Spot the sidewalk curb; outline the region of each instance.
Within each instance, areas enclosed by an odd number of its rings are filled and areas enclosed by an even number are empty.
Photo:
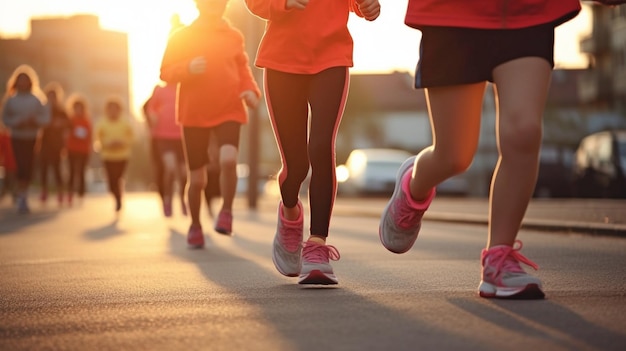
[[[601,223],[593,223],[570,221],[557,221],[533,219],[524,219],[520,228],[525,229],[552,232],[556,231],[592,235],[622,237],[626,237],[626,225],[621,224]],[[433,211],[426,212],[423,218],[427,221],[432,221],[464,224],[483,225],[487,225],[488,221],[485,216],[453,212],[444,212]],[[376,213],[371,211],[335,206],[334,215],[366,216],[369,217],[379,217],[381,213]]]

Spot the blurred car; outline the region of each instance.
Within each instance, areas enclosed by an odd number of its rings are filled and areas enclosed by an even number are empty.
[[[574,156],[574,150],[568,147],[564,147],[550,144],[543,144],[541,150],[539,164],[538,174],[533,196],[537,198],[565,198],[571,196],[572,174],[572,167]]]
[[[582,139],[576,152],[573,168],[573,190],[574,196],[581,197],[608,198],[626,198],[626,130],[613,130],[594,133],[589,135]]]
[[[370,149],[356,149],[351,152],[347,159],[345,164],[338,166],[336,170],[338,185],[338,195],[348,196],[367,195],[388,195],[392,194],[395,186],[397,172],[404,161],[413,155],[407,151],[395,149],[372,148]]]

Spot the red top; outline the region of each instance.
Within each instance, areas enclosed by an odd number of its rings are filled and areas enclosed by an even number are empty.
[[[70,118],[71,129],[66,142],[66,148],[68,152],[72,152],[84,154],[88,154],[91,152],[92,134],[92,125],[90,120],[85,116],[79,116],[75,115]]]
[[[362,17],[355,0],[320,0],[310,1],[304,10],[285,9],[285,0],[245,0],[248,8],[253,14],[267,21],[265,33],[260,44],[255,63],[258,67],[267,68],[284,72],[300,74],[314,74],[331,67],[343,66],[348,67],[353,67],[353,41],[347,26],[350,10]]]
[[[176,86],[172,84],[168,84],[164,86],[156,86],[153,91],[153,93],[148,101],[147,108],[148,113],[156,115],[156,119],[151,126],[151,132],[153,137],[161,139],[181,139],[181,130],[176,121]]]
[[[179,83],[177,117],[179,124],[192,127],[212,127],[228,121],[247,123],[247,112],[240,94],[248,89],[260,96],[260,91],[250,69],[248,56],[245,51],[243,34],[224,20],[219,21],[205,23],[197,21],[186,27],[181,28],[170,37],[161,63],[161,79],[169,83]],[[191,60],[202,55],[207,61],[206,71],[201,74],[191,74],[188,69]]]
[[[5,171],[11,172],[15,172],[17,168],[15,158],[12,147],[10,133],[0,131],[0,163],[5,169]]]
[[[580,0],[444,0],[409,0],[405,21],[407,25],[416,28],[423,26],[445,26],[490,29],[512,29],[528,27],[542,24],[551,23],[558,25],[576,16],[581,9]]]

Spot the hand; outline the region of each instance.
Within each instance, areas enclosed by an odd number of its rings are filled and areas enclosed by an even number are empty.
[[[206,60],[204,57],[200,56],[195,58],[190,61],[189,66],[189,72],[192,74],[201,74],[205,72],[206,70]]]
[[[259,103],[259,99],[256,94],[256,93],[250,90],[246,90],[240,94],[240,98],[244,100],[247,106],[251,108],[255,108],[257,107]]]
[[[308,4],[310,0],[286,0],[285,7],[285,9],[293,9],[304,10]]]
[[[380,14],[381,9],[380,4],[378,0],[356,0],[358,5],[359,9],[363,15],[366,20],[371,21],[375,20]]]

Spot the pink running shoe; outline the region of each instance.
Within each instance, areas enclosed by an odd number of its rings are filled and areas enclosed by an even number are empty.
[[[338,281],[329,262],[331,260],[336,261],[340,259],[340,255],[338,251],[334,246],[321,244],[312,241],[308,241],[304,244],[303,253],[303,259],[301,272],[299,278],[299,284],[309,284],[330,285],[337,284]]]
[[[384,209],[380,220],[379,231],[379,236],[383,246],[392,252],[400,254],[406,252],[411,249],[417,238],[421,226],[421,222],[423,215],[430,205],[435,196],[435,189],[433,189],[430,195],[422,204],[414,201],[409,194],[409,188],[410,176],[412,172],[416,156],[413,156],[406,160],[401,166],[397,174],[395,189],[391,198]]]
[[[163,212],[165,217],[172,217],[172,213],[173,211],[171,202],[164,202],[163,205]]]
[[[229,235],[232,233],[232,224],[233,218],[231,210],[221,210],[218,216],[217,221],[215,227],[215,231],[222,234]]]
[[[542,289],[541,281],[537,278],[527,274],[520,266],[520,262],[530,266],[536,270],[539,266],[518,252],[522,247],[522,241],[516,240],[514,247],[503,245],[495,246],[489,249],[483,249],[481,253],[482,269],[482,279],[478,288],[480,297],[491,298],[514,299],[543,299],[545,295]]]
[[[204,247],[204,237],[201,226],[190,226],[187,237],[187,242],[189,247],[192,248],[200,248]]]
[[[282,211],[283,207],[282,201],[279,205],[278,214],[277,228],[273,243],[272,259],[277,270],[282,274],[286,276],[293,277],[297,276],[301,273],[302,261],[303,221],[303,210],[301,202],[298,201],[297,206],[300,211],[300,215],[298,219],[294,221],[290,221],[284,218]]]

